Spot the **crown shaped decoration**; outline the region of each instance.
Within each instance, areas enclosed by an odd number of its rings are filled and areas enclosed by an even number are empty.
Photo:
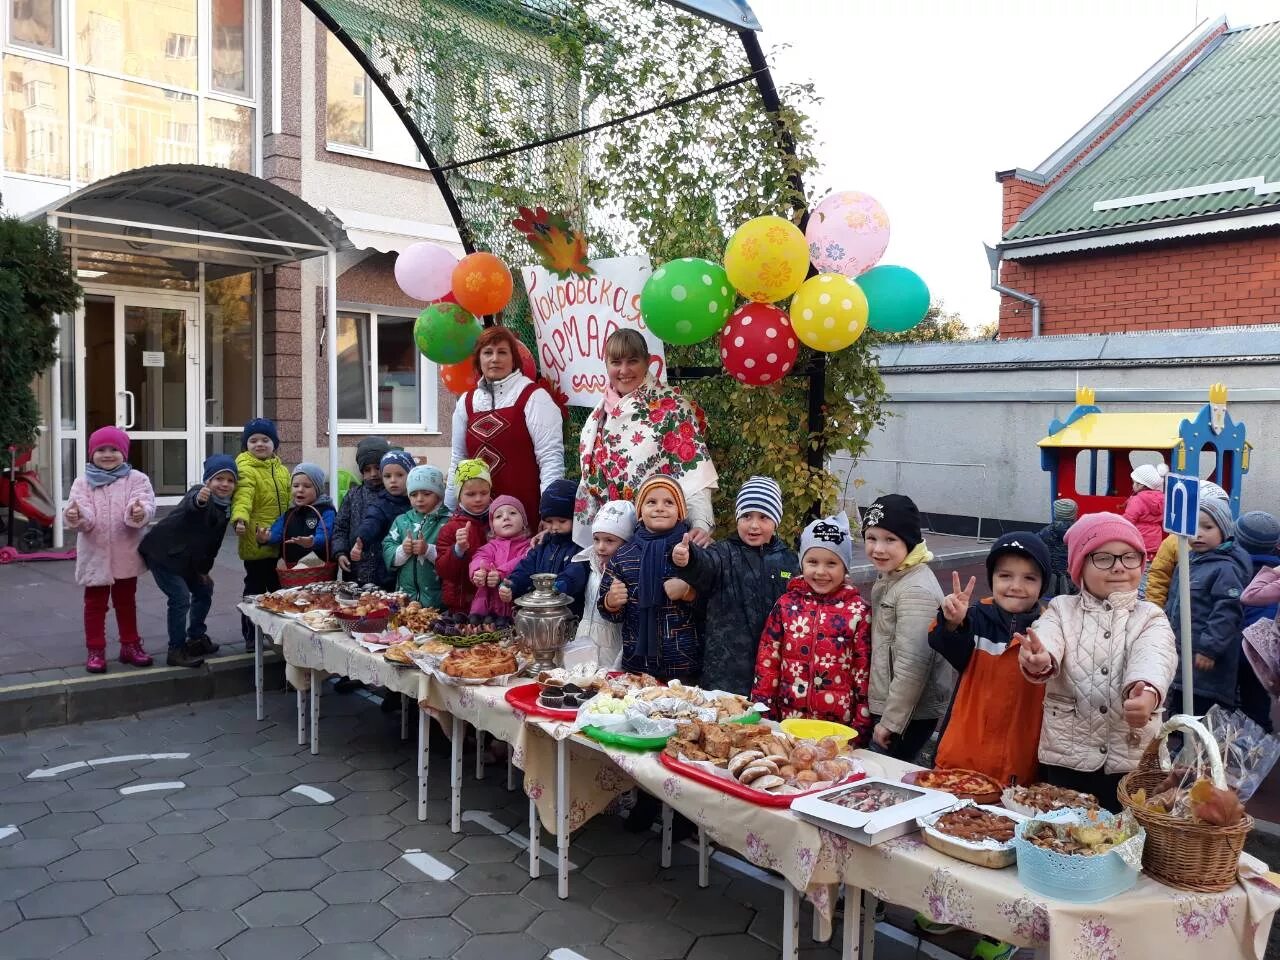
[[[1226,385],[1221,383],[1215,383],[1209,387],[1209,401],[1213,404],[1226,404],[1228,399],[1228,389]]]
[[[1090,387],[1080,386],[1076,388],[1075,400],[1077,405],[1082,406],[1091,406],[1095,404],[1095,390]]]

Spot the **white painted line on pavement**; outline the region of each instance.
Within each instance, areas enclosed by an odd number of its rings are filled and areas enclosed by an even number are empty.
[[[27,775],[27,779],[37,779],[50,778],[71,770],[89,767],[86,761],[76,761],[49,768],[38,769]]]
[[[447,881],[455,875],[456,871],[452,868],[430,855],[415,848],[407,850],[402,856],[405,861],[432,879],[439,881]]]
[[[297,793],[310,799],[317,803],[325,804],[335,802],[335,797],[329,793],[319,788],[308,785],[300,785],[293,788],[289,792]]]
[[[71,762],[49,768],[38,769],[27,775],[26,779],[41,779],[50,778],[69,771],[89,767],[96,767],[111,764],[144,760],[152,761],[174,759],[186,759],[190,757],[190,753],[164,753],[116,756]]]
[[[473,822],[478,824],[493,833],[501,835],[510,832],[515,827],[509,827],[498,821],[487,812],[472,810],[462,812],[461,819],[465,822]]]
[[[485,811],[464,811],[462,815],[462,821],[476,823],[515,846],[522,850],[528,850],[528,839],[524,834],[513,832],[518,828],[506,826]],[[539,850],[539,858],[553,867],[558,864],[557,852],[544,846]],[[572,871],[578,869],[578,865],[570,860],[568,868]]]
[[[20,833],[19,828],[14,825],[8,825],[0,828],[0,840],[4,839],[14,834]]]
[[[127,795],[165,790],[176,790],[185,789],[185,783],[180,781],[172,781],[168,782],[158,782],[146,783],[120,787],[119,792],[123,795]]]
[[[555,949],[548,954],[547,960],[588,960],[588,958],[569,948],[565,947],[561,947]]]
[[[745,861],[727,854],[717,849],[712,855],[711,860],[730,869],[768,884],[778,889],[783,889],[786,881]]]

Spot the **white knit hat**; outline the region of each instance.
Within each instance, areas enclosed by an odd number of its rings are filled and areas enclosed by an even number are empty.
[[[1162,490],[1164,486],[1164,478],[1169,471],[1165,464],[1161,463],[1157,465],[1149,464],[1143,464],[1135,468],[1131,473],[1131,479],[1136,483],[1144,487],[1157,490]]]
[[[629,501],[615,500],[607,502],[600,508],[591,525],[591,533],[604,533],[614,535],[625,541],[629,541],[633,536],[636,524],[636,515],[634,506]]]

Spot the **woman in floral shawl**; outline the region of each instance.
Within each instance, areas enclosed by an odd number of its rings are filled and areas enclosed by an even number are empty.
[[[688,505],[688,519],[695,544],[708,544],[714,524],[710,496],[718,484],[717,473],[703,439],[705,418],[701,410],[672,387],[659,381],[648,371],[649,349],[642,335],[634,329],[618,329],[605,342],[605,358],[609,384],[604,398],[589,416],[583,428],[579,448],[581,478],[575,502],[574,539],[577,543],[591,543],[591,523],[602,504],[612,500],[632,500],[641,482],[652,474],[668,474],[679,483]]]

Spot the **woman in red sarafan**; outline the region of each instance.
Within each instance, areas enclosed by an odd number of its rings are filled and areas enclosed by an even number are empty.
[[[777,602],[765,623],[758,649],[752,699],[770,707],[770,718],[809,717],[852,725],[859,733],[858,743],[868,743],[871,725],[868,698],[870,654],[870,610],[856,588],[845,582],[851,551],[847,520],[843,516],[813,521],[801,538],[801,560],[804,576],[793,580]]]

